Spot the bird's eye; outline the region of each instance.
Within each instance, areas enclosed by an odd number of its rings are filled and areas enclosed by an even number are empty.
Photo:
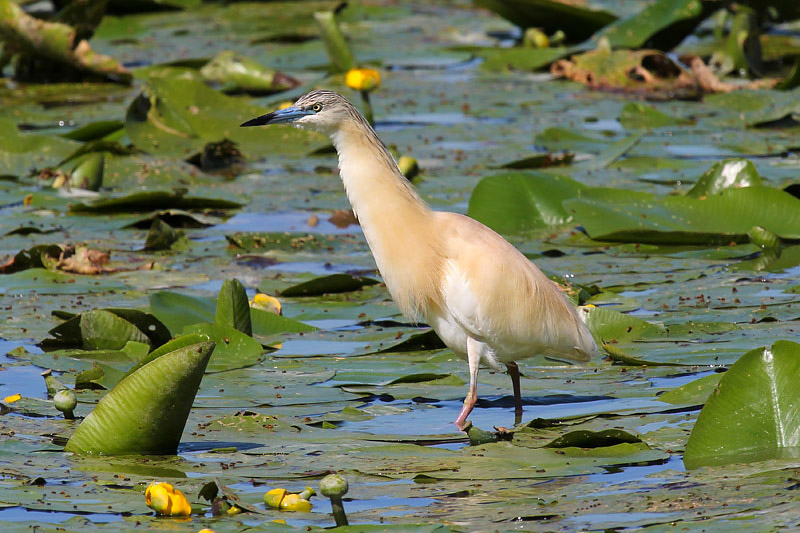
[[[315,104],[311,106],[311,110],[315,112],[318,112],[322,110],[322,105],[318,103]]]

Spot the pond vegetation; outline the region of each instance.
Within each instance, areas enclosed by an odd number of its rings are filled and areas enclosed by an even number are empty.
[[[183,0],[0,2],[3,76],[0,85],[0,304],[8,317],[0,323],[0,524],[3,531],[54,530],[288,531],[337,525],[344,531],[609,530],[769,530],[796,527],[800,463],[800,184],[800,97],[800,11],[793,1],[640,0],[572,2],[533,0],[434,2],[210,2]],[[313,87],[339,91],[368,114],[422,196],[434,208],[466,213],[501,233],[534,261],[578,304],[603,354],[583,366],[542,358],[521,361],[524,419],[516,425],[507,375],[483,370],[468,435],[452,426],[466,392],[467,368],[424,324],[409,324],[392,303],[336,175],[336,159],[326,138],[286,127],[238,128],[240,123],[288,104]]]

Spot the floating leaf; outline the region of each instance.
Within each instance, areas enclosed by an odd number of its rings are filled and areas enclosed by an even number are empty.
[[[91,350],[120,350],[130,341],[142,342],[155,347],[167,342],[170,338],[169,331],[155,316],[135,309],[121,308],[107,308],[88,311],[75,316],[50,330],[49,334],[53,336],[54,340],[47,340],[43,343],[52,346],[79,346]]]
[[[675,126],[692,123],[691,121],[671,116],[658,110],[651,106],[637,102],[632,102],[627,104],[622,110],[618,120],[627,129],[652,129],[671,126]]]
[[[7,275],[0,278],[0,293],[18,295],[33,293],[40,294],[75,294],[98,293],[110,291],[120,291],[130,288],[123,283],[112,279],[97,279],[96,277],[75,275],[58,271],[54,272],[39,268],[33,268]]]
[[[354,291],[366,286],[378,284],[380,282],[374,279],[349,274],[339,273],[320,277],[289,287],[280,291],[281,296],[288,297],[296,297],[317,296],[325,294],[334,294]]]
[[[122,130],[124,126],[123,122],[116,120],[102,120],[89,123],[60,135],[61,137],[77,141],[86,142],[101,139],[115,132]]]
[[[215,321],[216,301],[210,298],[203,298],[167,291],[160,291],[150,295],[149,301],[152,314],[162,321],[173,334],[179,334],[185,327],[197,323]]]
[[[457,51],[469,52],[483,59],[480,69],[492,72],[502,72],[511,70],[524,71],[535,71],[546,69],[551,63],[564,57],[569,54],[569,49],[564,47],[538,48],[516,47],[511,48],[489,47],[463,46],[452,48]]]
[[[576,196],[584,187],[579,183],[567,177],[533,172],[516,172],[486,177],[479,182],[470,197],[468,215],[501,233],[516,233],[560,225],[570,222],[570,215],[562,206],[562,201]]]
[[[523,29],[531,27],[541,28],[548,33],[552,33],[558,30],[564,31],[569,39],[574,42],[589,38],[594,33],[617,19],[616,15],[610,12],[593,8],[573,2],[554,0],[473,0],[475,4],[490,10],[505,18]]]
[[[727,159],[716,163],[701,176],[686,196],[696,198],[720,193],[721,191],[732,188],[762,186],[762,180],[753,162],[747,159],[736,158],[734,159]]]
[[[145,365],[121,381],[98,404],[92,412],[75,431],[65,447],[66,451],[88,454],[115,455],[136,454],[175,454],[205,368],[214,349],[213,341],[191,345],[166,354]]]
[[[679,405],[703,405],[716,388],[724,373],[720,372],[716,372],[708,375],[676,388],[670,390],[658,396],[657,399],[667,403]]]
[[[215,217],[202,214],[193,213],[179,209],[165,209],[150,214],[123,227],[130,228],[149,229],[152,225],[155,219],[159,219],[166,223],[173,228],[202,228],[219,224],[223,220]]]
[[[602,344],[602,348],[606,354],[613,362],[631,366],[686,366],[680,363],[663,362],[647,360],[630,356],[621,349],[611,344]]]
[[[672,244],[697,244],[746,242],[748,233],[753,226],[761,226],[785,239],[800,239],[800,200],[780,190],[764,187],[747,187],[738,189],[727,189],[704,199],[685,197],[658,197],[650,193],[609,189],[585,189],[580,198],[565,199],[564,207],[574,214],[576,222],[582,225],[591,238],[598,240]]]
[[[566,448],[570,447],[591,448],[599,448],[613,446],[625,443],[631,444],[642,443],[642,439],[625,431],[616,429],[608,429],[600,431],[579,430],[570,432],[555,439],[544,446],[546,448]]]
[[[618,20],[603,29],[595,35],[594,40],[606,38],[612,48],[628,48],[633,49],[645,47],[668,51],[679,44],[684,38],[693,33],[698,24],[719,7],[717,2],[696,0],[658,0],[647,5],[639,12],[634,15]]]
[[[606,307],[596,307],[582,310],[588,314],[586,321],[589,328],[593,335],[606,343],[626,342],[647,337],[652,337],[664,334],[666,330],[664,326],[648,322],[637,317],[621,313]]]
[[[331,244],[325,241],[322,237],[311,234],[305,235],[298,235],[284,232],[264,233],[239,232],[241,233],[227,234],[225,237],[229,243],[233,246],[247,250],[258,250],[262,249],[271,250],[307,250],[311,251],[323,249]]]
[[[684,461],[688,468],[710,465],[750,462],[783,457],[800,457],[800,389],[797,385],[797,377],[800,373],[800,344],[787,341],[777,341],[770,347],[759,348],[746,353],[725,373],[700,414],[687,444]]]
[[[110,213],[150,211],[156,209],[235,209],[245,204],[233,201],[217,198],[205,198],[186,195],[185,189],[177,191],[142,191],[119,197],[101,198],[85,203],[78,203],[70,207],[70,211],[74,213]]]
[[[180,333],[188,326],[200,323],[214,322],[216,318],[216,311],[217,301],[212,298],[197,297],[169,291],[160,291],[150,295],[150,304],[152,313],[162,321],[169,329],[174,334]],[[250,314],[253,334],[264,337],[268,337],[281,333],[293,333],[313,331],[317,328],[296,320],[257,309],[250,308]]]
[[[262,345],[251,337],[231,327],[214,323],[198,323],[186,327],[183,331],[184,335],[189,334],[196,334],[203,335],[215,342],[217,346],[211,359],[208,363],[206,372],[220,372],[254,365],[259,362],[264,351]]]
[[[412,335],[396,344],[384,349],[380,350],[380,353],[426,351],[443,349],[447,347],[433,329],[424,332]]]
[[[569,165],[574,158],[574,154],[566,152],[560,153],[551,153],[539,154],[503,164],[500,168],[519,170],[544,168],[556,166],[562,166]]]
[[[317,330],[317,328],[296,320],[259,309],[251,308],[250,313],[252,325],[252,334],[258,336],[267,337],[282,333],[300,333],[313,331]]]
[[[200,151],[208,143],[228,139],[236,143],[242,151],[248,154],[265,154],[269,153],[298,154],[308,153],[324,144],[322,137],[316,134],[288,127],[270,128],[239,128],[239,124],[251,118],[265,114],[268,110],[222,94],[206,86],[202,81],[180,76],[167,69],[153,71],[147,80],[143,93],[131,103],[126,116],[126,132],[136,147],[149,153],[182,156]]]
[[[88,389],[112,389],[119,381],[125,377],[126,373],[109,365],[99,363],[95,363],[93,367],[78,373],[75,378],[75,390]]]

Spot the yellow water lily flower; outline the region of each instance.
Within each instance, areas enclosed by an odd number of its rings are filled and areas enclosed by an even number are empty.
[[[264,499],[267,506],[271,508],[287,511],[306,512],[310,512],[312,508],[312,503],[308,500],[317,493],[310,487],[306,487],[301,493],[289,493],[284,489],[280,488],[272,489],[265,494]]]
[[[239,507],[235,505],[231,505],[231,506],[226,512],[226,514],[230,516],[234,516],[243,512],[243,510]]]
[[[380,86],[381,82],[381,78],[379,73],[377,70],[366,68],[353,68],[348,71],[346,75],[345,82],[347,86],[353,89],[364,92],[368,92],[373,90]]]
[[[268,507],[277,509],[280,508],[280,504],[287,492],[285,489],[279,488],[275,488],[277,489],[272,489],[265,494],[264,499],[265,502]]]
[[[257,293],[250,303],[251,307],[259,309],[279,315],[282,315],[282,307],[281,303],[278,299],[263,293]]]
[[[308,500],[301,498],[299,494],[289,494],[281,501],[280,510],[303,512],[311,512],[312,504]]]
[[[157,514],[165,516],[189,516],[192,510],[190,504],[181,491],[176,489],[169,483],[161,483],[153,482],[147,488],[145,492],[145,502],[147,506],[156,511]]]
[[[21,395],[19,393],[7,396],[3,399],[3,403],[9,404],[17,401],[21,399]]]

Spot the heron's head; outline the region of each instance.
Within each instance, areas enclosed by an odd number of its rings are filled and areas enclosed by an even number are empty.
[[[359,113],[349,101],[335,92],[324,90],[314,90],[300,97],[292,106],[257,117],[240,125],[244,127],[274,124],[290,124],[305,129],[310,129],[325,134],[330,134],[336,131],[343,122],[359,117]]]

